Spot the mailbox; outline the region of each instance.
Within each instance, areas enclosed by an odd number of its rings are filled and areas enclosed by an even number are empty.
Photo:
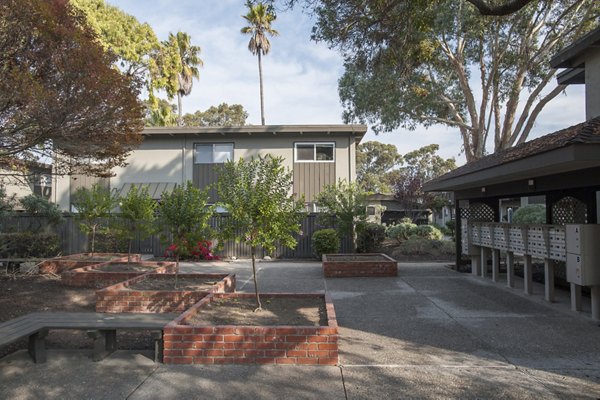
[[[566,224],[566,246],[567,260],[566,264],[567,274],[567,281],[584,286],[600,286],[600,225],[590,224]]]

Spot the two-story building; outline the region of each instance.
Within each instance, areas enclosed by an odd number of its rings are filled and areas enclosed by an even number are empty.
[[[215,183],[218,178],[218,165],[230,160],[268,155],[283,157],[285,166],[293,172],[293,192],[299,196],[303,194],[308,207],[312,208],[317,195],[325,185],[335,183],[338,179],[354,181],[356,176],[355,163],[356,147],[367,131],[366,125],[269,125],[259,126],[249,125],[240,127],[162,127],[146,128],[142,133],[144,139],[141,145],[129,155],[127,167],[113,169],[114,177],[100,178],[81,176],[68,176],[56,177],[54,182],[53,199],[63,210],[72,210],[72,196],[79,187],[89,187],[94,183],[98,182],[125,195],[133,185],[146,185],[153,197],[158,199],[162,193],[191,180],[200,189]],[[214,186],[210,193],[212,201],[217,201]]]

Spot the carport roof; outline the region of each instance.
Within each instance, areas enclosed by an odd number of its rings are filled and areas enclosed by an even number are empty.
[[[493,184],[502,183],[588,168],[600,166],[600,116],[593,119],[495,153],[460,167],[440,177],[428,182],[424,186],[425,191],[455,191]]]

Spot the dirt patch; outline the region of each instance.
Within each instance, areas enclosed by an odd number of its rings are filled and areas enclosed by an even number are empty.
[[[326,326],[328,322],[324,299],[319,297],[261,297],[263,311],[254,312],[257,306],[255,297],[234,297],[232,298],[217,298],[204,306],[192,317],[186,320],[186,325],[227,325],[260,326],[290,325],[297,326]]]
[[[158,266],[151,266],[132,263],[131,264],[123,263],[116,263],[104,265],[98,268],[93,269],[85,272],[150,272],[155,270]]]
[[[95,312],[95,297],[94,290],[89,288],[69,287],[62,285],[61,281],[44,275],[16,275],[16,280],[8,275],[0,275],[0,323],[33,312],[52,311]],[[91,339],[87,338],[85,331],[58,330],[51,330],[46,341],[47,349],[89,349],[93,347]],[[154,343],[150,332],[136,332],[122,331],[118,333],[118,349],[153,349]],[[27,339],[9,345],[0,347],[0,358],[17,350],[27,348]]]
[[[162,276],[150,277],[134,283],[129,286],[129,289],[136,290],[144,290],[187,291],[207,291],[213,288],[214,285],[218,283],[218,281],[211,279],[200,279],[202,278],[195,279],[183,277],[178,278],[177,287],[175,285],[175,276],[168,276],[160,275]]]

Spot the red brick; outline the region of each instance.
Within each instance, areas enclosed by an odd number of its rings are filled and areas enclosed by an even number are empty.
[[[297,364],[302,365],[314,365],[318,364],[318,359],[316,358],[306,358],[298,357],[297,360]]]
[[[307,337],[305,336],[292,335],[288,335],[287,337],[286,335],[286,341],[289,342],[305,342],[307,341]]]

